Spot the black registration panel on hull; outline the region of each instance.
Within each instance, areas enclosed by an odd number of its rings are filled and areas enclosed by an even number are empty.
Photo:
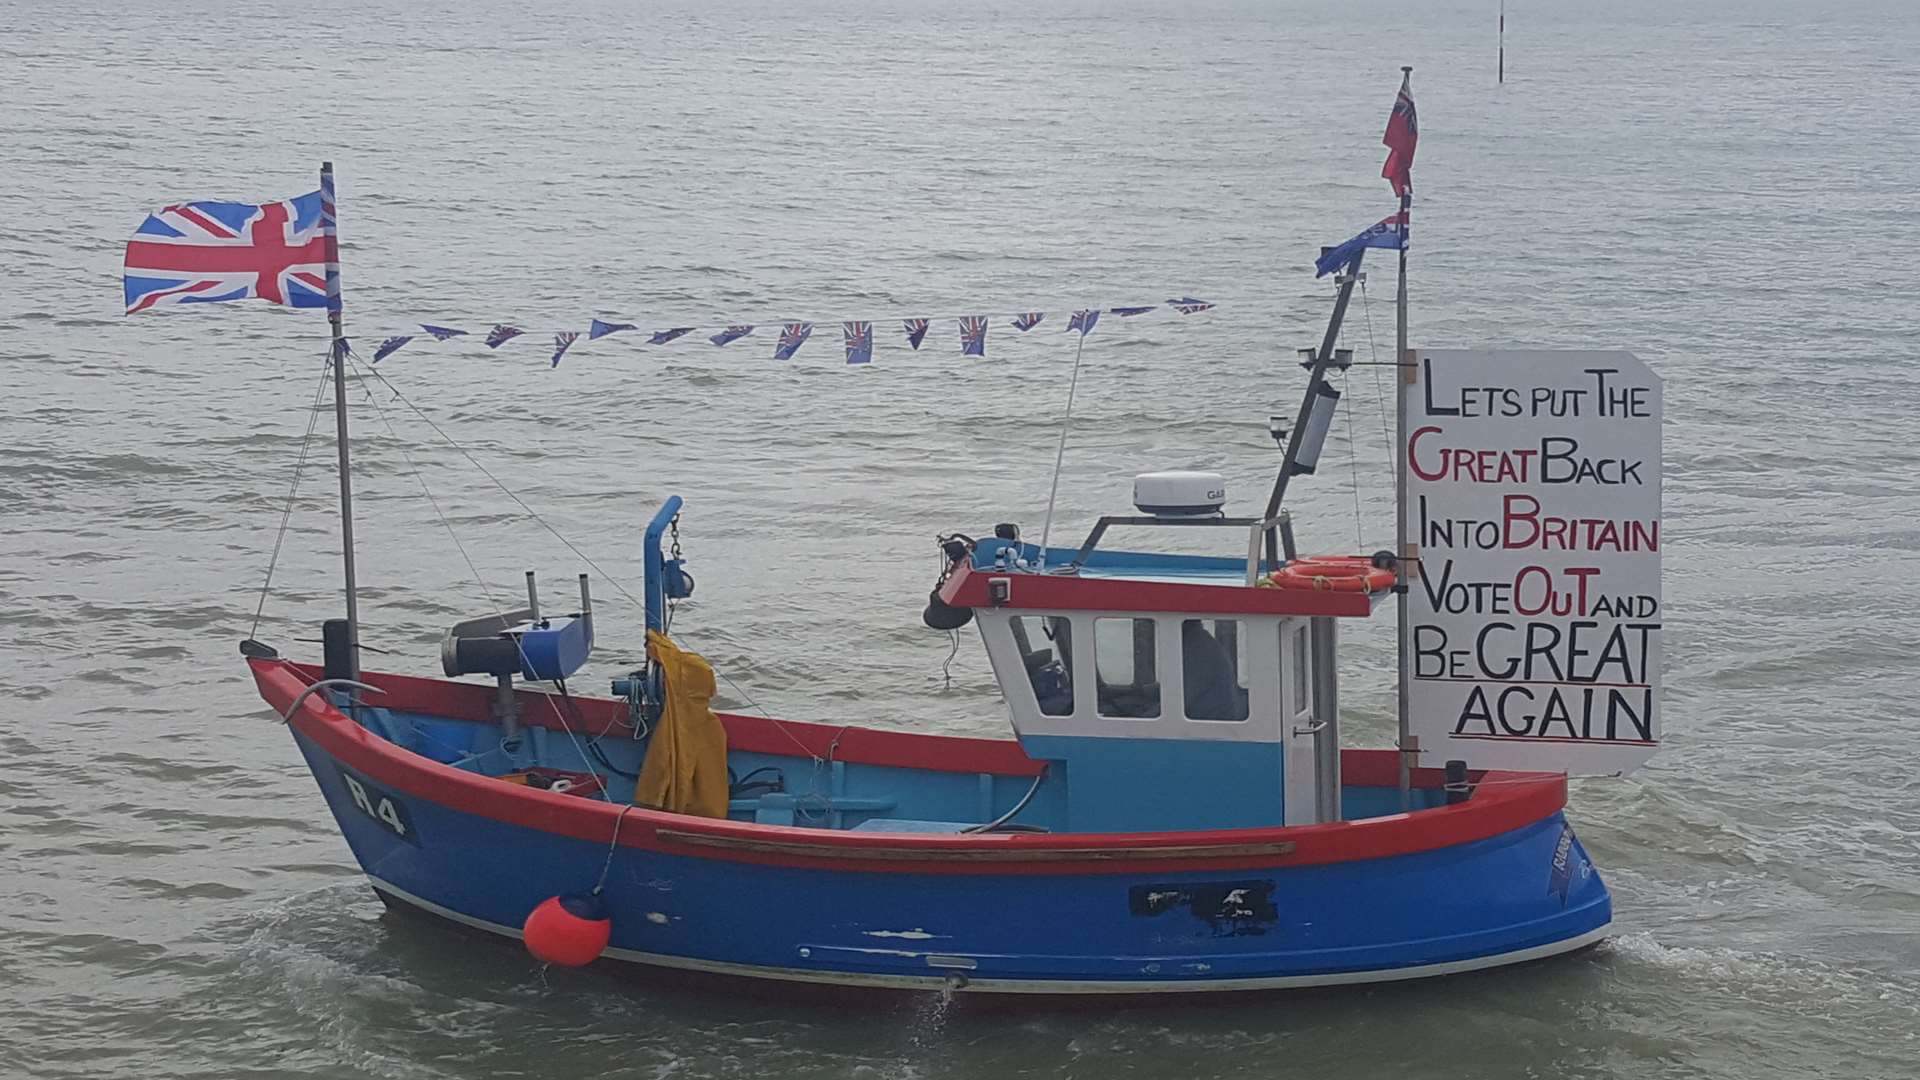
[[[1275,884],[1270,879],[1202,885],[1144,885],[1132,887],[1129,893],[1129,912],[1135,917],[1156,917],[1181,910],[1206,924],[1214,935],[1222,937],[1266,934],[1279,919],[1273,896]]]
[[[362,813],[385,828],[400,840],[418,846],[420,842],[407,807],[401,799],[344,766],[336,766],[350,801]]]

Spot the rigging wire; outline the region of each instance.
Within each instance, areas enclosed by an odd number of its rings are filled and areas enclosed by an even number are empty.
[[[423,475],[411,457],[387,413],[367,384],[364,368],[354,360],[354,355],[349,348],[343,355],[355,372],[357,385],[395,441],[396,448],[424,494],[436,517],[455,545],[487,602],[504,624],[506,620],[504,613],[432,492]],[[588,753],[551,694],[541,694],[583,763],[589,760]],[[603,783],[599,793],[604,801],[612,802],[611,794]],[[528,660],[522,650],[521,659],[525,664]]]
[[[1077,343],[1065,413],[1056,452],[1056,459],[1044,521],[1038,558],[1039,569],[1044,570],[1048,540],[1054,511],[1065,448],[1069,430],[1077,386],[1077,379],[1087,333],[1083,330]]]
[[[1370,366],[1372,371],[1381,426],[1383,444],[1387,452],[1387,465],[1390,476],[1396,472],[1397,466],[1394,439],[1389,430],[1387,395],[1380,383],[1380,367],[1364,277],[1360,283],[1371,358],[1373,362]],[[1399,391],[1401,373],[1399,364],[1404,358],[1397,357],[1394,363],[1396,395]]]
[[[331,351],[323,366],[313,400],[310,404],[308,425],[302,441],[300,451],[287,494],[283,513],[248,634],[249,639],[255,638],[290,521],[301,477],[321,411],[321,405],[331,368]]]
[[[644,602],[636,597],[620,581],[597,564],[487,469],[461,444],[450,436],[423,411],[373,368],[365,371],[393,393],[395,400],[400,401],[496,486],[535,522],[552,535],[631,603],[644,608]]]
[[[1350,404],[1346,412],[1346,418],[1348,433],[1351,482],[1354,504],[1354,520],[1356,536],[1356,553],[1364,553],[1366,546],[1364,541],[1362,524],[1363,520],[1359,472],[1360,448],[1355,434],[1354,419],[1355,408]],[[1350,394],[1350,371],[1342,371],[1342,395]]]
[[[355,371],[362,373],[363,391],[365,375],[374,378],[425,423],[444,441],[458,452],[538,524],[558,540],[630,602],[644,609],[644,602],[549,523],[480,462],[464,446],[454,439],[376,369],[355,364]],[[824,760],[759,703],[727,673],[716,668],[716,673],[743,703],[769,721],[790,741],[817,765]]]

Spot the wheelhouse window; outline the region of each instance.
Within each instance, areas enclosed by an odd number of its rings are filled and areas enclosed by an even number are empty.
[[[1296,621],[1282,636],[1283,661],[1285,652],[1290,650],[1292,654],[1291,666],[1283,663],[1282,669],[1291,681],[1290,697],[1293,714],[1298,715],[1307,712],[1311,702],[1311,677],[1308,629],[1303,621]]]
[[[1071,716],[1074,711],[1074,696],[1072,626],[1068,618],[1060,616],[1016,616],[1011,621],[1012,631],[1041,713],[1050,716]]]
[[[1156,675],[1155,622],[1149,618],[1099,618],[1094,621],[1094,634],[1098,715],[1115,718],[1158,718],[1161,714],[1161,688]]]
[[[1181,646],[1185,715],[1194,720],[1243,721],[1248,718],[1248,695],[1242,672],[1244,626],[1237,620],[1186,619],[1181,623]]]

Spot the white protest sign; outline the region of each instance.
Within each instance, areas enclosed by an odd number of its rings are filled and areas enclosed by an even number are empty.
[[[1462,758],[1473,768],[1535,769],[1583,774],[1620,774],[1643,764],[1658,749],[1661,665],[1661,380],[1632,354],[1618,351],[1416,350],[1412,382],[1405,381],[1408,534],[1419,560],[1408,597],[1411,631],[1402,675],[1408,679],[1409,723],[1427,767]]]

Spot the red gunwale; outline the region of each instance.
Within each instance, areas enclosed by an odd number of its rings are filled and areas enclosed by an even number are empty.
[[[1006,834],[950,835],[859,833],[731,822],[622,806],[503,783],[413,754],[355,724],[320,695],[311,695],[291,719],[292,726],[325,753],[379,784],[458,812],[591,842],[609,843],[624,812],[617,839],[620,846],[690,857],[814,869],[919,874],[1092,874],[1281,868],[1385,858],[1439,849],[1501,835],[1549,817],[1565,805],[1567,783],[1561,774],[1506,772],[1477,774],[1473,780],[1496,779],[1459,805],[1360,821],[1290,827],[1130,834]],[[1040,768],[1013,742],[781,723],[823,757],[835,737],[834,759],[889,764],[938,759],[949,770],[1031,776]],[[491,687],[403,676],[363,673],[362,680],[388,691],[377,699],[382,707],[484,721]],[[315,669],[283,660],[251,659],[249,664],[263,699],[281,713],[318,675]],[[1344,750],[1341,765],[1350,784],[1388,787],[1397,781],[1392,750]],[[727,730],[782,754],[796,750],[769,720],[727,715]],[[621,702],[574,698],[592,732],[626,730],[615,721]],[[1416,769],[1415,785],[1426,789],[1444,782],[1440,770]],[[528,725],[559,727],[558,721],[529,708],[522,710]],[[544,708],[543,695],[522,693],[525,704]],[[1018,861],[999,861],[1017,851]]]
[[[1249,587],[1243,584],[1198,584],[1118,578],[1085,578],[1068,575],[983,571],[963,562],[939,591],[944,602],[958,607],[1057,610],[1121,610],[1133,612],[1171,612],[1358,617],[1372,614],[1372,594],[1364,593]],[[988,596],[988,580],[1004,577],[1012,582],[1007,603],[995,605]]]

